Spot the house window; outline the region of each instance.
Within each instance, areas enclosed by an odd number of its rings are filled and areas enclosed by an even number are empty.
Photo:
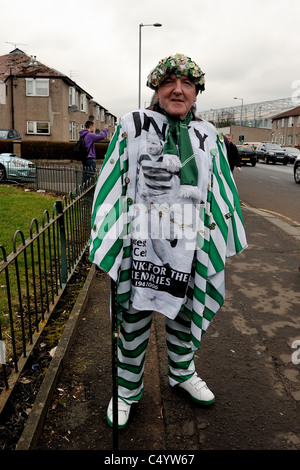
[[[49,96],[49,79],[36,79],[26,78],[26,96]]]
[[[69,106],[74,106],[74,105],[78,106],[79,102],[78,96],[78,92],[75,87],[69,87]]]
[[[104,122],[105,120],[105,112],[103,108],[101,110],[101,122]]]
[[[289,117],[288,122],[288,127],[293,127],[294,123],[294,117]]]
[[[27,132],[28,134],[39,135],[50,135],[50,124],[49,122],[39,121],[27,121]]]
[[[292,146],[292,145],[293,141],[292,143],[293,137],[292,135],[288,135],[287,138],[287,144],[288,146]]]
[[[100,118],[100,108],[98,105],[96,108],[96,120],[99,120]]]
[[[86,113],[88,112],[88,103],[87,98],[85,94],[81,94],[80,99],[80,110]]]
[[[298,116],[297,123],[297,127],[300,127],[300,116]]]
[[[76,122],[70,122],[69,125],[69,140],[71,141],[75,141],[76,139]]]
[[[281,127],[284,128],[285,126],[285,118],[282,118],[281,121]]]
[[[77,109],[79,106],[79,94],[75,87],[69,87],[69,106],[77,106]]]
[[[286,145],[285,144],[285,136],[280,136],[280,139],[279,144],[282,146]]]

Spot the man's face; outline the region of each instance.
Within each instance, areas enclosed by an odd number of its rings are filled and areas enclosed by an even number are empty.
[[[156,134],[149,134],[147,138],[147,148],[149,153],[154,156],[159,155],[160,155],[162,148],[162,146],[158,137]]]
[[[195,84],[185,76],[177,77],[173,74],[168,76],[156,91],[159,102],[166,112],[172,116],[179,117],[182,121],[186,117],[196,99],[198,93],[197,93]]]

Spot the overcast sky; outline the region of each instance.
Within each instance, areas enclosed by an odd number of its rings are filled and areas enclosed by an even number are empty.
[[[39,61],[69,76],[113,114],[119,117],[138,107],[139,29],[139,24],[161,23],[163,27],[157,28],[150,26],[142,27],[142,104],[149,104],[153,92],[145,86],[147,75],[160,59],[177,52],[190,56],[205,72],[206,90],[198,98],[197,105],[198,111],[241,104],[234,97],[243,98],[245,104],[291,97],[300,95],[300,67],[299,63],[300,43],[300,0],[105,0],[52,0],[51,2],[12,0],[6,6],[7,12],[2,16],[0,38],[0,56],[14,50],[14,44],[29,55],[35,55]]]

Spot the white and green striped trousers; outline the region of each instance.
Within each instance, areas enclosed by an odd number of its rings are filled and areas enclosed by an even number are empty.
[[[150,311],[142,311],[140,312],[132,308],[123,313],[123,320],[120,327],[119,341],[118,346],[118,395],[131,403],[136,402],[141,398],[143,391],[144,384],[143,382],[146,352],[149,339],[152,321],[154,312]],[[191,377],[195,373],[194,356],[191,340],[191,322],[185,313],[180,312],[174,320],[166,318],[166,336],[169,365],[169,384],[173,386]]]

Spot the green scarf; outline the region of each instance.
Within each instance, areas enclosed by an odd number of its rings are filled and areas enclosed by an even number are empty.
[[[180,197],[199,199],[201,194],[198,188],[198,169],[195,160],[194,152],[192,147],[188,130],[188,126],[193,116],[191,110],[185,120],[174,119],[163,110],[169,122],[169,127],[164,146],[164,162],[167,169],[172,172],[180,171],[180,183],[181,187],[180,192]]]

